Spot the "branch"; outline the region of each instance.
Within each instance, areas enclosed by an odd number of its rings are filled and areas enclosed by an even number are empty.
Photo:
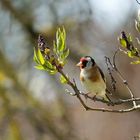
[[[132,99],[134,99],[134,95],[127,81],[122,74],[118,69],[115,62],[117,53],[119,52],[119,49],[117,49],[114,54],[113,59],[113,65],[111,63],[110,60],[111,59],[108,59],[110,64],[111,64],[111,66],[114,66],[111,68],[114,68],[115,71],[119,77],[123,82],[129,92]],[[136,107],[136,103],[137,102],[133,101],[133,106]]]
[[[84,96],[88,97],[88,98],[93,100],[94,99],[85,94],[81,93],[77,87],[77,86],[74,80],[73,81],[73,82],[67,77],[61,68],[59,68],[56,64],[56,67],[59,73],[67,80],[67,84],[72,88],[75,94],[72,94],[76,96],[82,105],[85,109],[85,110],[90,111],[98,111],[105,112],[120,113],[125,113],[130,112],[135,110],[140,109],[140,105],[136,106],[131,107],[133,108],[124,109],[116,110],[116,109],[100,108],[94,108],[87,106],[83,100],[80,95],[84,95]],[[138,100],[139,102],[140,98],[136,98],[134,99],[120,100],[121,101],[114,102],[114,105],[120,104],[133,101],[136,100]],[[96,100],[106,103],[110,103],[106,101],[101,99],[96,98]]]
[[[115,93],[116,90],[116,81],[112,74],[111,69],[109,66],[108,59],[108,57],[105,57],[105,61],[107,68],[109,74],[111,79],[111,87]]]
[[[128,103],[134,101],[140,101],[140,98],[136,98],[132,99],[132,98],[127,99],[123,100],[125,99],[121,99],[114,101],[109,102],[111,101],[107,101],[103,99],[96,97],[92,98],[94,97],[89,96],[89,95],[84,93],[80,91],[80,95],[86,98],[87,99],[89,99],[95,102],[96,101],[104,103],[108,105],[109,106],[110,105],[114,106],[115,105],[120,105],[126,103]],[[71,92],[67,89],[66,88],[66,93],[67,93],[73,96],[76,96],[76,94]]]
[[[115,101],[115,102],[110,101],[106,101],[103,99],[93,98],[81,92],[80,91],[78,88],[74,79],[72,80],[63,72],[63,68],[66,61],[65,59],[66,59],[69,53],[69,51],[65,46],[65,31],[64,28],[62,30],[59,28],[56,33],[56,37],[57,43],[55,41],[54,44],[53,52],[51,52],[50,48],[47,47],[42,39],[39,39],[38,44],[38,49],[34,51],[34,60],[37,64],[36,68],[40,69],[41,70],[45,70],[49,72],[51,74],[56,74],[57,72],[61,75],[60,78],[61,83],[69,85],[73,90],[74,92],[74,94],[69,92],[71,95],[76,96],[82,105],[85,109],[85,110],[98,111],[106,112],[123,113],[130,112],[135,110],[140,109],[140,105],[136,105],[136,100],[140,100],[140,98],[134,98],[134,95],[127,82],[123,77],[121,73],[118,69],[115,63],[116,55],[119,50],[119,49],[114,53],[113,60],[113,64],[111,63],[110,58],[106,57],[106,65],[107,63],[109,73],[113,82],[115,82],[115,80],[111,72],[111,70],[109,66],[110,65],[112,69],[116,72],[119,77],[123,82],[128,90],[131,96],[131,99]],[[91,107],[86,104],[81,96],[83,96],[86,98],[88,98],[94,101],[99,101],[107,104],[108,105],[113,105],[111,106],[122,104],[128,102],[133,102],[133,107],[126,109],[121,109],[115,110],[117,109],[101,108],[95,108]],[[56,56],[56,57],[54,56],[55,54]],[[64,44],[64,45],[60,45],[63,44]]]
[[[103,99],[97,98],[99,97],[93,97],[95,98],[88,96],[88,95],[84,93],[80,93],[80,95],[84,96],[85,98],[95,101],[93,102],[98,101],[104,103],[106,103],[108,105],[112,105],[112,106],[116,105],[120,105],[126,103],[128,103],[134,101],[140,101],[140,98],[135,98],[131,99],[133,98],[122,100],[124,99],[120,99],[116,101],[110,101],[112,102],[108,101],[107,101]],[[75,96],[75,94],[71,94],[74,96]]]

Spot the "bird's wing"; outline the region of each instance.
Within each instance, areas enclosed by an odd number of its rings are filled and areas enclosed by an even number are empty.
[[[103,80],[104,80],[105,83],[106,81],[104,74],[100,68],[98,66],[98,68]]]

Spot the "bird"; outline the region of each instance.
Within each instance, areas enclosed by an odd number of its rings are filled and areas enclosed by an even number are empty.
[[[107,95],[106,94],[106,79],[104,75],[104,74],[100,68],[96,63],[94,59],[90,56],[85,56],[81,58],[79,62],[76,66],[80,67],[80,78],[81,84],[85,87],[88,92],[87,94],[91,94],[93,96],[94,100],[97,95],[100,99],[101,98],[106,101],[110,101]]]

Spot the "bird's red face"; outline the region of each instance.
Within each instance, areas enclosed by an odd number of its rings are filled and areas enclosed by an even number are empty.
[[[94,66],[95,62],[93,58],[89,56],[84,56],[86,57],[82,57],[80,60],[80,62],[75,66],[79,66],[80,68],[81,69],[88,68],[88,69]]]
[[[81,70],[82,69],[85,68],[87,63],[88,63],[88,60],[84,57],[83,56],[80,60],[80,62],[75,66],[79,66]]]

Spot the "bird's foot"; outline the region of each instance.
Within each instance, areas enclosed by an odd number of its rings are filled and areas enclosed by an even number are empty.
[[[96,100],[96,96],[95,94],[92,98],[95,102]]]
[[[87,93],[85,93],[84,96],[87,101],[87,98],[90,96],[88,95],[92,93],[89,92]]]

